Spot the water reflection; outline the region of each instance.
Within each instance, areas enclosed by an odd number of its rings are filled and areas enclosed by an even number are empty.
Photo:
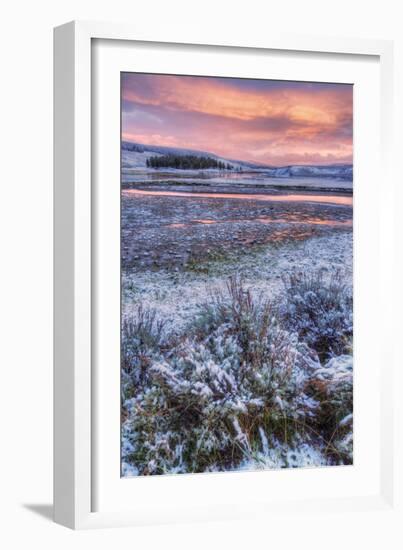
[[[192,197],[202,198],[225,199],[252,200],[274,202],[312,202],[326,204],[330,204],[352,206],[353,199],[352,196],[325,195],[309,194],[280,194],[276,195],[268,194],[210,193],[184,192],[178,191],[145,190],[134,189],[122,190],[122,194],[126,196],[162,196],[183,197],[187,198]]]
[[[304,217],[300,219],[295,218],[291,219],[281,218],[282,219],[270,218],[266,218],[258,217],[260,218],[242,219],[214,220],[201,220],[199,219],[191,220],[187,223],[177,223],[167,224],[166,227],[171,228],[184,228],[199,224],[207,225],[228,223],[245,222],[258,222],[264,224],[296,224],[321,225],[335,227],[341,226],[342,227],[352,227],[352,219],[344,220],[309,218]]]

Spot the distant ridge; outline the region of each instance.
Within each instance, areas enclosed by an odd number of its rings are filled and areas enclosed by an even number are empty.
[[[122,159],[123,168],[134,168],[146,165],[146,158],[154,154],[192,155],[197,156],[205,156],[229,163],[235,168],[263,171],[269,176],[278,178],[297,177],[320,177],[339,178],[348,180],[352,180],[353,176],[353,166],[349,164],[307,165],[289,165],[278,167],[225,158],[210,152],[184,148],[152,145],[126,141],[122,141],[121,146],[123,151],[127,153]],[[134,153],[133,162],[131,162],[130,153]],[[138,158],[144,154],[144,163]]]

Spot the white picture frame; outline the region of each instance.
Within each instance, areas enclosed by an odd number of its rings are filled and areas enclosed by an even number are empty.
[[[96,405],[99,391],[94,360],[96,353],[95,345],[97,300],[97,287],[95,283],[97,226],[94,214],[98,207],[93,178],[95,172],[94,145],[96,138],[92,124],[94,81],[94,45],[101,40],[138,44],[158,44],[160,50],[172,43],[178,48],[194,48],[195,52],[208,48],[217,52],[240,49],[243,56],[269,51],[296,52],[300,55],[313,55],[319,52],[331,56],[361,56],[375,60],[379,69],[380,97],[379,151],[372,151],[376,157],[379,153],[381,174],[388,185],[384,186],[377,206],[379,218],[379,250],[371,252],[381,267],[371,282],[382,290],[374,314],[384,321],[380,330],[380,342],[386,342],[393,329],[388,312],[396,283],[393,278],[394,235],[391,215],[393,208],[392,145],[393,94],[392,65],[392,42],[382,41],[277,35],[224,41],[205,32],[200,38],[187,36],[185,29],[181,35],[152,37],[132,26],[104,23],[72,22],[55,29],[54,51],[55,115],[55,306],[54,435],[54,491],[55,521],[74,529],[242,517],[261,517],[287,509],[290,513],[309,508],[314,515],[323,510],[393,511],[396,491],[394,436],[392,419],[395,413],[393,398],[393,348],[389,347],[379,365],[377,393],[379,399],[378,478],[370,490],[340,491],[327,497],[321,493],[304,495],[305,483],[323,484],[328,474],[325,468],[313,482],[308,471],[301,482],[291,477],[292,482],[300,485],[299,493],[281,500],[265,498],[253,491],[245,497],[245,486],[251,485],[251,473],[229,474],[227,486],[238,487],[241,498],[231,494],[232,504],[224,509],[221,502],[208,504],[208,496],[180,505],[178,498],[189,498],[207,482],[198,476],[169,476],[147,480],[128,480],[134,503],[144,489],[144,483],[151,481],[156,501],[151,499],[147,506],[130,504],[127,498],[120,504],[116,500],[120,493],[105,493],[111,504],[106,509],[98,510],[95,488],[107,470],[100,468],[97,458],[99,432],[107,428],[98,421],[99,410]],[[171,494],[177,492],[170,506],[166,501],[157,506],[159,485]],[[281,484],[286,476],[293,476],[294,472],[270,472],[272,485]],[[222,483],[223,476],[210,475],[210,484]]]

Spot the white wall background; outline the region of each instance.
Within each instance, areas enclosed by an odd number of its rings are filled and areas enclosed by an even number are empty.
[[[155,0],[139,2],[135,0],[15,0],[2,4],[0,40],[1,71],[0,102],[0,167],[1,181],[0,210],[1,267],[0,274],[0,405],[1,409],[0,494],[1,518],[0,545],[7,549],[30,547],[53,548],[116,548],[126,545],[136,549],[173,548],[178,549],[264,547],[360,548],[365,534],[365,548],[398,548],[395,532],[369,515],[358,514],[353,520],[340,516],[322,516],[320,538],[315,519],[309,516],[299,518],[268,520],[266,525],[251,522],[99,531],[95,532],[72,532],[50,523],[52,490],[52,114],[52,27],[73,19],[88,19],[130,22],[153,29],[157,39],[159,30],[168,24],[173,28],[183,25],[196,28],[211,27],[224,33],[227,27],[240,33],[246,28],[269,33],[272,28],[278,31],[396,39],[397,92],[402,103],[403,59],[403,20],[400,0],[371,1],[365,0],[248,0],[238,4],[233,0],[205,0],[201,1]],[[397,124],[400,138],[402,123],[402,110],[398,103]],[[403,233],[399,222],[400,238]]]

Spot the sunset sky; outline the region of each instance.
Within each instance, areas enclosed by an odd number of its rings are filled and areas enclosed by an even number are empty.
[[[147,144],[173,146],[208,151],[227,158],[245,160],[269,165],[352,163],[353,85],[311,83],[207,77],[200,77],[123,73],[122,78],[122,139]]]

